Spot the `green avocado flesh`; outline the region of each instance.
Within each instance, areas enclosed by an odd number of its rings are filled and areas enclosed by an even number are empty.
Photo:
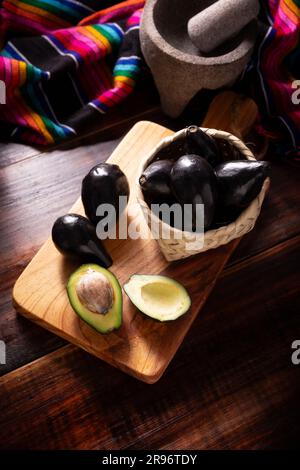
[[[126,293],[132,302],[141,312],[150,317],[161,322],[175,320],[187,312],[191,305],[191,300],[189,295],[185,288],[178,282],[166,276],[154,275],[139,275],[137,274],[130,277],[129,281],[123,286]]]
[[[67,285],[67,291],[70,303],[76,314],[84,321],[100,333],[107,333],[120,327],[122,322],[122,293],[121,288],[117,279],[110,271],[95,264],[87,264],[82,266],[71,275]]]

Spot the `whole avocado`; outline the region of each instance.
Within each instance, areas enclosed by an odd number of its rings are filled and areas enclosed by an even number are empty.
[[[93,167],[85,177],[82,182],[81,198],[87,216],[93,224],[97,224],[105,216],[97,216],[96,213],[98,207],[102,204],[109,204],[115,207],[117,219],[119,215],[119,200],[120,196],[124,196],[128,199],[130,191],[128,181],[125,175],[121,170],[118,165],[106,163],[102,163]]]
[[[220,191],[220,202],[223,206],[230,207],[232,206],[244,208],[248,206],[253,199],[258,195],[262,187],[263,182],[269,174],[270,165],[267,161],[243,160],[224,162],[216,167],[215,172],[217,178],[219,193]]]
[[[214,139],[203,131],[197,126],[193,125],[188,127],[186,131],[186,143],[185,141],[186,154],[195,154],[200,156],[204,158],[210,165],[214,167],[222,161],[220,153],[219,148]]]
[[[168,203],[174,200],[170,184],[170,175],[172,167],[174,162],[170,160],[160,160],[152,163],[146,168],[139,179],[139,183],[143,193],[144,197],[148,204],[162,203],[164,202]]]
[[[147,204],[151,209],[154,214],[166,223],[181,230],[183,229],[183,220],[181,216],[178,221],[171,207],[175,208],[174,204],[179,204],[172,191],[170,175],[174,162],[171,160],[157,160],[150,164],[144,171],[139,180],[139,183],[143,193],[144,199]],[[169,208],[169,217],[164,218],[163,215],[162,209],[166,204]]]
[[[68,255],[75,255],[86,261],[91,261],[99,263],[106,268],[112,265],[112,259],[97,236],[95,226],[86,218],[77,214],[70,213],[60,217],[56,220],[52,228],[52,239],[57,249],[62,253]]]
[[[219,165],[215,168],[215,172],[217,180],[219,199],[217,217],[219,224],[232,222],[252,201],[260,192],[264,181],[270,173],[270,164],[265,161],[237,160],[223,163]]]
[[[218,145],[215,139],[203,131],[202,129],[195,125],[191,125],[185,129],[185,135],[178,138],[172,141],[158,151],[155,156],[155,160],[176,160],[182,156],[191,154],[200,156],[207,160],[210,164],[210,165],[214,167],[222,161],[221,153]]]
[[[176,161],[171,171],[171,187],[177,199],[182,205],[187,204],[192,204],[192,225],[195,226],[196,220],[196,209],[197,204],[204,204],[204,229],[208,229],[212,222],[214,217],[217,201],[217,183],[215,174],[210,164],[203,158],[196,155],[184,155]]]

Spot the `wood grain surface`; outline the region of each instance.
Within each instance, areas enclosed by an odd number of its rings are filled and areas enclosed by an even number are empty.
[[[299,278],[300,236],[243,263],[239,268],[225,270],[201,313],[196,320],[176,356],[160,381],[150,387],[127,376],[72,346],[67,346],[5,376],[2,382],[3,397],[0,402],[0,417],[5,426],[0,426],[0,448],[5,441],[7,448],[53,449],[57,448],[102,449],[242,449],[292,448],[299,444],[299,405],[300,382],[297,368],[291,364],[291,342],[299,330]]]
[[[180,345],[190,326],[206,300],[226,262],[237,245],[238,241],[180,262],[168,263],[161,254],[157,242],[149,237],[145,239],[108,240],[105,244],[114,261],[111,270],[123,285],[133,273],[161,274],[169,276],[181,283],[187,288],[192,300],[190,312],[175,322],[169,323],[159,323],[147,318],[139,313],[127,296],[123,294],[123,322],[120,330],[104,336],[96,332],[76,315],[70,306],[66,291],[66,286],[69,276],[80,265],[68,261],[58,252],[50,239],[45,244],[16,282],[13,292],[14,304],[19,312],[44,327],[141,380],[150,383],[156,382],[161,376]],[[118,165],[128,177],[131,190],[128,212],[134,209],[136,203],[135,184],[141,159],[154,148],[161,139],[171,134],[169,130],[152,122],[142,121],[133,127],[107,161]],[[147,227],[140,209],[134,222],[143,230]],[[80,199],[69,212],[84,213]],[[129,217],[129,224],[134,219]]]
[[[42,153],[34,148],[34,156],[26,146],[0,144],[0,258],[0,336],[7,344],[7,364],[0,366],[0,447],[15,449],[101,449],[151,448],[174,449],[194,448],[211,449],[277,449],[298,447],[300,430],[299,401],[299,368],[291,363],[291,343],[300,336],[299,236],[300,232],[300,169],[269,153],[268,157],[272,162],[272,184],[255,229],[243,238],[221,275],[206,304],[162,379],[151,387],[135,380],[73,346],[65,346],[63,340],[15,313],[11,303],[11,290],[15,281],[46,238],[56,217],[67,210],[79,194],[78,188],[83,175],[95,164],[106,159],[119,142],[121,136],[139,119],[149,119],[176,130],[188,124],[200,123],[208,102],[206,93],[179,121],[169,120],[157,108],[147,110],[147,99],[138,98],[138,103],[131,107],[138,113],[115,113],[109,129],[105,129],[106,118],[95,134],[84,137],[72,148],[72,143]],[[63,182],[67,178],[67,191]]]

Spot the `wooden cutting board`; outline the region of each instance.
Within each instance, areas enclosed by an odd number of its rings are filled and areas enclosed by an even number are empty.
[[[191,311],[176,321],[165,324],[154,321],[138,312],[123,292],[123,323],[120,329],[107,335],[101,335],[79,319],[70,306],[66,291],[66,283],[71,273],[80,265],[68,260],[59,253],[49,238],[16,282],[13,292],[13,302],[18,312],[42,326],[127,373],[148,383],[154,383],[160,378],[179,347],[183,339],[207,298],[225,264],[239,242],[236,240],[227,245],[182,261],[168,263],[163,257],[155,240],[108,240],[105,244],[112,256],[114,262],[111,268],[122,286],[133,273],[152,274],[163,274],[174,278],[186,287],[192,298]],[[130,204],[135,203],[135,181],[140,160],[164,137],[171,135],[172,131],[151,122],[142,121],[136,124],[124,138],[107,161],[118,164],[127,176],[131,187]],[[217,114],[218,128],[228,129],[228,113],[226,113],[226,100],[221,101],[221,113]],[[71,209],[71,212],[84,213],[79,199]],[[204,125],[213,127],[214,117],[209,115]],[[145,224],[142,214],[139,214],[140,224]],[[220,123],[220,117],[223,113],[224,119]]]

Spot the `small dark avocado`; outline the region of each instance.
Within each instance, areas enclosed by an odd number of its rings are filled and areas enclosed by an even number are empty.
[[[269,174],[270,168],[270,164],[265,161],[236,160],[223,163],[216,167],[215,172],[217,179],[219,198],[217,218],[219,222],[231,222],[236,219],[238,215],[243,211],[260,192],[264,181]]]
[[[195,226],[196,208],[196,204],[204,204],[204,229],[208,229],[211,224],[214,217],[217,201],[217,183],[215,174],[210,164],[203,158],[196,155],[184,155],[176,161],[171,170],[171,184],[172,190],[178,200],[182,205],[187,204],[192,204],[192,225]]]
[[[77,214],[66,214],[55,221],[52,230],[52,239],[57,249],[62,253],[68,255],[75,255],[86,261],[93,261],[99,263],[106,268],[112,265],[112,260],[99,239],[96,234],[96,230],[93,224],[86,218]]]
[[[151,209],[154,214],[172,227],[176,227],[181,230],[183,221],[181,217],[180,220],[176,220],[175,213],[171,210],[169,211],[166,220],[164,219],[161,205],[167,205],[170,209],[173,205],[178,203],[170,187],[170,174],[174,161],[168,160],[160,160],[152,163],[145,169],[139,180],[140,185],[143,193],[144,199],[147,204]],[[179,212],[182,212],[181,207]]]
[[[96,213],[98,207],[102,204],[111,204],[116,210],[116,216],[119,217],[119,197],[124,196],[128,199],[130,191],[128,181],[125,175],[121,170],[118,165],[106,163],[101,163],[92,168],[82,181],[82,186],[81,195],[86,215],[90,220],[95,225],[105,217],[103,216],[97,216]]]
[[[197,126],[193,125],[188,127],[186,131],[186,145],[185,143],[186,150],[185,154],[193,154],[198,155],[202,157],[207,160],[210,165],[214,167],[222,161],[218,145],[214,139],[203,131]]]
[[[70,278],[67,285],[67,291],[70,303],[76,314],[84,321],[97,331],[104,334],[108,333],[120,327],[122,322],[122,291],[119,283],[113,273],[95,264],[87,264],[82,266],[73,273]]]
[[[170,184],[170,174],[174,161],[168,160],[160,160],[152,163],[145,169],[143,173],[139,179],[139,183],[142,190],[144,196],[146,201],[151,201],[151,203],[157,203],[164,202],[168,203],[174,199],[171,189]]]

